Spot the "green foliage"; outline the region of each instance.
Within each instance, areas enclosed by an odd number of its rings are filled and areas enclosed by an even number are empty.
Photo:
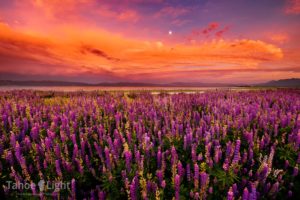
[[[218,185],[220,190],[224,190],[226,188],[230,186],[234,183],[235,183],[239,182],[240,178],[239,177],[236,173],[235,174],[232,168],[231,168],[227,171],[224,170],[219,167],[214,167],[210,172],[210,176],[211,174],[212,178],[216,178],[217,180],[217,185]]]
[[[292,167],[293,165],[294,167],[297,157],[297,153],[294,149],[291,144],[288,144],[277,148],[277,152],[276,156],[280,161],[285,162],[287,159]]]

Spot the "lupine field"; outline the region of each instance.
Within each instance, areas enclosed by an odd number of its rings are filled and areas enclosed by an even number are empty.
[[[298,170],[300,162],[300,90],[279,89],[277,90],[236,91],[222,90],[191,94],[176,94],[140,92],[60,92],[14,91],[0,92],[0,159],[1,195],[13,199],[17,197],[24,199],[132,199],[226,199],[230,200],[279,199],[300,199],[300,176]],[[37,184],[41,180],[47,180],[70,183],[70,188],[58,190],[47,189],[40,191]],[[12,189],[7,186],[7,181],[30,184],[30,188]]]

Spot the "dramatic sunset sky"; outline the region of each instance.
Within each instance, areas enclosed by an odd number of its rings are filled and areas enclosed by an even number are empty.
[[[21,80],[57,80],[87,82],[105,82],[128,81],[161,83],[174,82],[208,82],[231,83],[256,83],[275,79],[292,78],[300,78],[300,0],[145,0],[0,0],[0,79]]]

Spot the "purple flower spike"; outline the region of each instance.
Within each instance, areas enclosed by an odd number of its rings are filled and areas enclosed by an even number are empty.
[[[248,200],[249,198],[249,192],[247,188],[244,188],[242,198],[242,200]]]
[[[76,182],[74,178],[71,180],[71,190],[72,194],[71,194],[73,199],[76,199]]]
[[[111,168],[110,153],[108,148],[106,146],[104,150],[105,154],[106,165],[108,169],[112,169]]]
[[[58,176],[62,177],[62,174],[60,166],[60,162],[61,161],[57,160],[55,161],[56,171],[58,175]]]
[[[177,173],[175,176],[174,182],[175,190],[175,199],[178,200],[180,199],[180,193],[179,195],[180,191],[180,177]]]
[[[240,147],[241,141],[238,139],[236,142],[235,150],[234,151],[234,155],[232,163],[234,166],[234,164],[238,164],[238,163],[240,159],[240,154],[239,150],[240,152]]]
[[[198,188],[199,186],[199,168],[198,164],[194,164],[194,184],[195,188]]]
[[[166,187],[166,181],[164,179],[161,183],[161,187],[164,188]]]
[[[138,184],[136,179],[138,178],[134,177],[130,186],[130,196],[132,200],[137,200],[137,193],[136,195],[137,191],[137,184]]]
[[[126,167],[128,174],[131,170],[131,165],[132,155],[130,151],[126,151],[124,154],[125,158]]]
[[[293,176],[296,177],[297,176],[299,172],[298,165],[296,165],[293,170]]]
[[[233,200],[234,199],[234,195],[232,189],[232,188],[231,186],[227,194],[227,200]]]
[[[257,193],[256,188],[254,182],[251,187],[251,192],[249,196],[249,200],[256,200],[257,198]]]

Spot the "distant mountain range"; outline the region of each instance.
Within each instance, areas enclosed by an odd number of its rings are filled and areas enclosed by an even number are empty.
[[[257,84],[257,86],[272,87],[300,87],[300,78],[292,78],[290,79],[273,80],[265,83]]]
[[[177,82],[161,84],[150,83],[136,82],[119,82],[113,83],[105,82],[93,84],[89,83],[77,82],[53,81],[24,81],[4,80],[0,80],[0,86],[93,86],[116,87],[300,87],[300,78],[293,78],[291,79],[287,79],[275,80],[263,83],[257,84],[233,84],[213,83],[191,82]]]

